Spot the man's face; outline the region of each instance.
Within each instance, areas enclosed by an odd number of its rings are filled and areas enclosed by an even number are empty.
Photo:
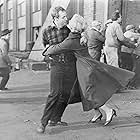
[[[5,34],[5,39],[9,40],[10,38],[10,34],[9,32],[6,36]]]
[[[63,27],[63,26],[67,25],[67,15],[66,11],[59,11],[59,16],[56,20],[57,24],[59,27]]]
[[[122,21],[122,16],[120,14],[120,17],[118,19],[118,23],[121,23]]]

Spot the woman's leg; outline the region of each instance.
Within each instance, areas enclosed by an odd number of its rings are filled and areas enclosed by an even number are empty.
[[[113,117],[116,116],[116,111],[115,110],[110,108],[106,105],[104,103],[104,105],[100,107],[105,113],[106,115],[106,121],[104,125],[108,125],[112,120]]]

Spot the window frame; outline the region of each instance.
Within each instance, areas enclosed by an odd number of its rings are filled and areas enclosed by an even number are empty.
[[[18,11],[17,15],[18,15],[17,17],[20,18],[20,17],[24,17],[26,15],[26,10],[24,10],[24,12],[23,12],[23,9],[25,9],[25,1],[22,1],[21,3],[18,4],[17,9]],[[23,6],[22,6],[23,5]],[[24,8],[23,8],[24,7]]]
[[[34,13],[40,11],[41,11],[41,0],[32,0],[32,6],[33,4],[32,9],[33,14]]]

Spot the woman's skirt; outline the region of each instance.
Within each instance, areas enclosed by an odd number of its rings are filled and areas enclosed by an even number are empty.
[[[89,58],[86,58],[82,57],[77,59],[77,73],[80,90],[81,91],[80,94],[83,107],[84,112],[85,111],[88,111],[94,108],[95,109],[100,107],[106,103],[111,97],[115,92],[121,88],[126,86],[130,80],[131,79],[133,78],[135,74],[134,73],[124,69],[118,68],[99,62]]]

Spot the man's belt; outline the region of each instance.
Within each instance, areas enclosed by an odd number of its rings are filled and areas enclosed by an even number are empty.
[[[55,62],[65,63],[70,62],[75,60],[75,59],[74,55],[67,55],[63,53],[55,55],[53,55],[49,56],[53,59],[51,60]]]

